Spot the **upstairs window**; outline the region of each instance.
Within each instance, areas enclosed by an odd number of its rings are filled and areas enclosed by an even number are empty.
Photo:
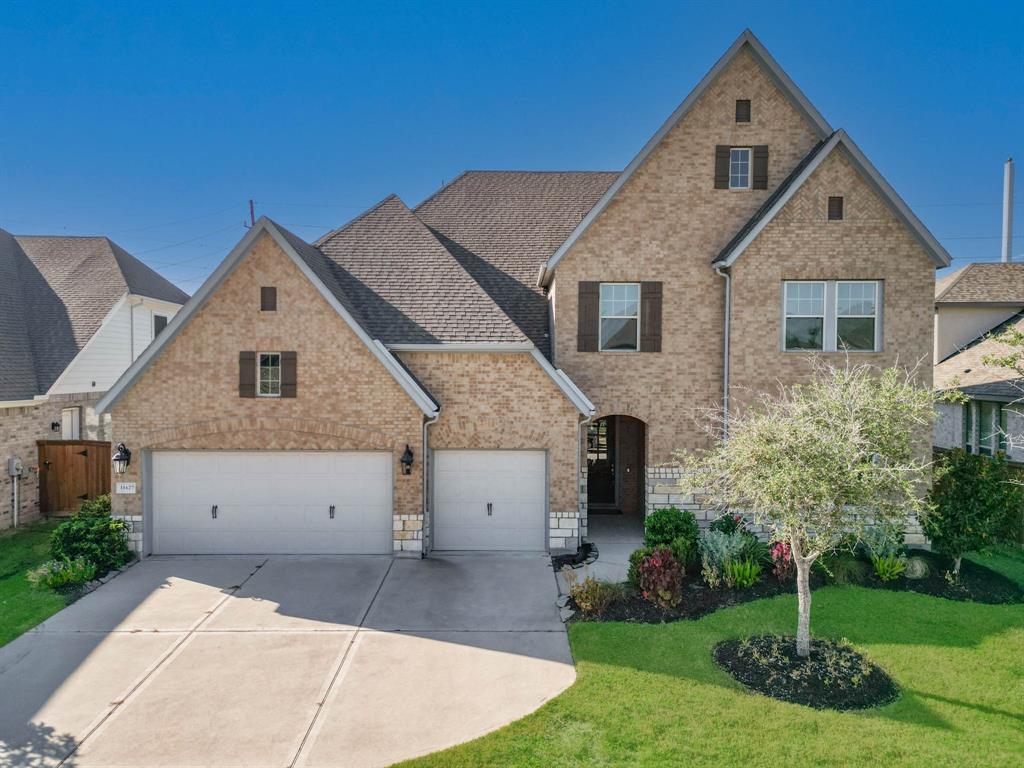
[[[277,307],[277,298],[276,287],[265,287],[261,287],[261,311],[276,311]]]
[[[738,99],[735,104],[735,119],[736,123],[747,123],[751,122],[751,101],[748,99]]]
[[[828,210],[827,217],[829,221],[842,220],[843,218],[844,198],[841,196],[830,196],[828,199]]]
[[[976,404],[978,411],[978,452],[984,455],[991,456],[997,452],[1006,450],[1006,412],[1000,402],[980,401]]]
[[[751,148],[731,148],[730,152],[729,175],[729,189],[751,189]]]
[[[881,347],[880,308],[881,283],[877,281],[786,281],[783,287],[783,349],[789,351],[810,350],[833,351],[879,351]]]
[[[640,289],[639,283],[601,283],[600,288],[600,314],[599,347],[600,351],[637,351],[639,347],[639,311]]]
[[[257,357],[258,373],[257,381],[258,385],[257,394],[261,397],[281,397],[281,353],[259,353]]]

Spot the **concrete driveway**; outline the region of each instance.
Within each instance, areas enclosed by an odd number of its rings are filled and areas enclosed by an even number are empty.
[[[565,633],[555,606],[556,586],[548,557],[525,555],[393,560],[389,557],[154,557],[143,561],[0,650],[0,766],[134,766],[378,766],[464,742],[521,717],[569,686],[576,679]]]

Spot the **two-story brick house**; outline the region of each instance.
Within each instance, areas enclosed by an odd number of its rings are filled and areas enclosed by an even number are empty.
[[[753,393],[806,376],[809,355],[851,355],[880,364],[922,360],[931,369],[933,272],[950,258],[843,131],[834,131],[750,32],[743,33],[626,168],[621,172],[466,172],[411,210],[394,195],[311,245],[264,218],[235,248],[152,348],[122,378],[100,405],[112,410],[115,436],[134,452],[126,474],[136,491],[115,496],[115,509],[144,527],[146,552],[346,552],[559,549],[576,545],[591,512],[636,514],[670,501],[673,451],[708,446],[706,410],[724,402],[735,408]]]

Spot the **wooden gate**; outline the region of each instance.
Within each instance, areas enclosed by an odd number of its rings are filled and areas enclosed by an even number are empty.
[[[66,514],[77,511],[82,502],[111,492],[111,446],[109,442],[79,440],[72,441],[38,440],[40,509],[43,514]]]

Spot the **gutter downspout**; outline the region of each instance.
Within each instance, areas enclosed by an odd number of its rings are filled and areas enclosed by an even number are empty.
[[[723,438],[727,440],[729,431],[729,400],[730,378],[730,335],[731,313],[731,274],[720,267],[715,267],[715,273],[724,279],[725,297],[725,315],[723,337],[724,356],[723,365]]]
[[[440,416],[440,411],[431,417],[424,417],[422,428],[422,443],[423,457],[421,461],[422,467],[422,493],[424,517],[423,535],[424,537],[421,557],[427,557],[429,553],[426,543],[426,537],[429,531],[431,543],[433,534],[432,525],[432,507],[428,518],[428,467],[427,458],[429,454],[428,441],[428,427],[436,423]]]
[[[578,508],[580,528],[580,533],[578,541],[578,547],[581,547],[583,543],[582,522],[582,515],[584,511],[580,505],[579,496],[580,484],[582,480],[582,464],[581,457],[583,450],[583,445],[581,440],[583,427],[591,422],[594,417],[594,413],[582,419],[578,419],[577,428],[576,475],[576,501]],[[587,519],[589,531],[589,515]]]

